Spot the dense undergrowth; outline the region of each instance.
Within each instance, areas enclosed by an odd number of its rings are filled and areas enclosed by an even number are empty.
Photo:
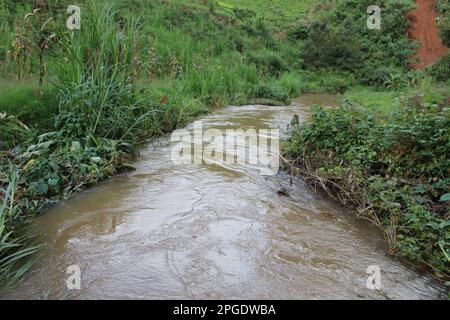
[[[371,87],[353,86],[346,91],[342,107],[334,110],[317,108],[310,123],[292,128],[291,137],[284,147],[289,166],[293,171],[305,177],[315,188],[326,191],[330,196],[342,204],[357,209],[361,217],[368,218],[384,230],[393,253],[431,271],[444,282],[450,280],[450,224],[449,220],[450,188],[450,158],[449,55],[425,71],[408,71],[410,53],[415,46],[402,36],[392,39],[392,35],[406,30],[408,22],[400,16],[412,8],[410,1],[384,2],[383,7],[398,6],[398,16],[385,17],[385,27],[394,32],[364,37],[364,31],[352,29],[358,25],[352,6],[358,6],[357,1],[343,1],[337,6],[325,12],[320,19],[312,24],[308,33],[309,48],[304,52],[305,58],[318,67],[340,63],[341,69],[354,70],[359,83],[372,85]],[[342,57],[326,44],[349,36],[349,40],[340,42]],[[439,1],[438,5],[442,14],[445,1]],[[338,25],[332,31],[324,34],[323,30],[330,30],[330,25]],[[369,46],[369,41],[376,41],[377,47]],[[353,32],[345,37],[348,25]]]
[[[409,58],[415,47],[406,37],[407,20],[403,16],[411,7],[411,1],[381,1],[385,30],[371,32],[365,28],[367,2],[353,0],[323,1],[313,7],[313,1],[294,1],[303,14],[289,14],[289,4],[276,1],[270,5],[280,8],[281,24],[275,11],[269,16],[252,2],[218,1],[83,0],[78,1],[82,9],[82,30],[70,31],[65,26],[69,1],[22,1],[0,0],[0,204],[0,288],[10,285],[24,273],[29,265],[23,263],[38,249],[19,230],[26,221],[47,206],[129,167],[128,162],[139,144],[184,125],[194,117],[226,104],[241,104],[255,100],[266,103],[287,104],[291,98],[306,92],[345,93],[345,100],[352,108],[317,112],[311,125],[295,129],[288,148],[290,156],[305,160],[298,166],[308,163],[309,172],[343,184],[345,199],[367,209],[366,214],[378,218],[381,225],[388,226],[387,233],[397,252],[413,261],[427,263],[444,277],[448,262],[442,260],[444,253],[448,255],[448,218],[445,214],[448,177],[448,118],[445,92],[448,88],[448,57],[425,72],[408,71]],[[401,100],[403,93],[409,96],[422,96],[411,111],[400,107],[412,103]],[[396,150],[403,138],[412,147]],[[431,133],[422,139],[419,134],[429,129]],[[365,113],[354,108],[363,108],[371,112]],[[304,14],[307,10],[313,14],[309,18]],[[33,12],[37,2],[42,6]]]
[[[310,123],[293,129],[292,135],[286,147],[286,153],[303,175],[317,187],[325,190],[342,204],[357,208],[361,216],[367,217],[384,228],[391,245],[395,252],[411,261],[428,266],[440,277],[448,281],[450,262],[447,255],[450,242],[449,202],[450,198],[450,110],[447,105],[442,105],[417,102],[418,101],[399,101],[399,109],[380,118],[379,113],[350,104],[335,110],[316,109]]]
[[[68,31],[65,26],[68,1],[40,2],[42,6],[35,7],[35,1],[25,1],[20,5],[12,1],[3,0],[0,4],[0,13],[4,18],[0,27],[2,33],[8,36],[0,42],[0,56],[2,72],[0,103],[0,200],[3,204],[0,225],[0,266],[0,286],[4,287],[12,283],[30,264],[22,264],[37,248],[20,236],[20,228],[24,222],[47,206],[114,174],[130,167],[127,163],[140,143],[183,125],[193,117],[226,104],[241,104],[253,99],[263,99],[268,103],[288,103],[289,99],[306,91],[334,91],[348,81],[344,75],[338,72],[320,74],[301,70],[297,60],[298,50],[295,44],[281,41],[259,17],[234,14],[228,16],[220,15],[202,2],[190,6],[180,3],[136,0],[118,1],[82,1],[82,30]],[[11,270],[19,265],[18,273],[14,274]]]
[[[436,10],[438,14],[438,20],[437,22],[440,29],[441,34],[440,34],[444,44],[448,47],[450,47],[450,0],[437,0],[436,3]]]

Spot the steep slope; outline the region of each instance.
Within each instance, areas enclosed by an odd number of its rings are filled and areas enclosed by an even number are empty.
[[[413,69],[422,69],[434,63],[447,53],[450,50],[444,46],[440,37],[439,36],[439,30],[436,23],[437,14],[435,8],[435,0],[416,0],[416,9],[408,15],[408,19],[411,21],[411,26],[409,32],[410,37],[420,42],[420,47],[415,56],[419,61],[411,66]]]

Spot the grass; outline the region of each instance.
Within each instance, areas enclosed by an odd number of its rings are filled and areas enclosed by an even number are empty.
[[[217,3],[223,7],[228,9],[239,8],[249,9],[266,18],[277,25],[281,25],[287,22],[293,21],[297,18],[307,15],[311,7],[317,3],[317,1],[311,0],[275,0],[271,1],[261,0],[222,0]]]
[[[416,99],[416,103],[421,103],[434,104],[443,106],[447,103],[450,96],[450,83],[440,83],[428,76],[424,76],[415,86],[404,87],[396,89],[382,89],[359,85],[352,86],[347,90],[343,96],[344,103],[361,107],[374,114],[380,117],[388,118],[394,112],[398,111],[406,100]]]
[[[211,12],[209,7],[198,3],[194,6],[182,6],[179,2],[162,4],[158,2],[139,1],[98,1],[89,0],[80,2],[83,14],[83,25],[81,31],[71,32],[58,25],[65,22],[65,11],[56,17],[46,28],[59,34],[44,53],[47,73],[43,87],[38,86],[38,52],[30,50],[22,59],[24,81],[7,81],[19,73],[17,64],[6,56],[7,64],[2,66],[6,72],[0,87],[0,186],[9,216],[15,216],[2,222],[8,236],[6,246],[13,244],[0,258],[0,267],[5,277],[0,285],[13,282],[24,272],[19,265],[7,263],[8,259],[29,252],[16,230],[32,216],[51,204],[123,170],[139,144],[165,132],[169,132],[187,123],[193,117],[227,104],[241,104],[252,98],[271,98],[283,104],[303,90],[300,73],[291,73],[298,52],[269,34],[264,24],[252,19],[241,21],[247,26],[241,28]],[[26,36],[27,32],[22,17],[19,13],[13,20]],[[20,176],[12,175],[8,172],[20,172]],[[18,273],[12,271],[16,266]]]
[[[4,203],[1,216],[14,217],[2,220],[0,230],[8,233],[3,238],[9,249],[0,254],[0,270],[4,270],[3,283],[11,283],[24,273],[21,264],[7,264],[8,259],[29,252],[17,231],[24,222],[47,206],[123,170],[139,144],[184,125],[194,117],[228,104],[240,104],[259,99],[275,104],[288,104],[290,99],[306,92],[329,93],[345,93],[345,102],[360,105],[378,115],[388,113],[404,95],[400,90],[380,91],[366,87],[358,87],[354,74],[334,69],[313,69],[302,60],[303,41],[281,38],[272,26],[282,27],[307,13],[313,1],[276,0],[272,1],[224,0],[218,3],[199,1],[157,1],[135,0],[110,1],[79,0],[83,14],[82,31],[69,32],[65,27],[66,14],[54,2],[49,2],[56,15],[46,29],[57,34],[44,53],[47,73],[43,87],[37,85],[39,53],[31,49],[23,56],[20,64],[5,53],[13,48],[13,24],[26,36],[30,36],[22,16],[31,9],[9,0],[3,0],[18,9],[7,15],[12,25],[3,22],[0,29],[8,35],[0,41],[1,78],[0,83],[0,198]],[[418,88],[410,88],[406,91],[420,90],[426,103],[440,105],[445,99],[442,94],[435,94],[437,85],[425,78]],[[234,8],[255,10],[257,16],[233,12]],[[20,71],[26,72],[22,81],[10,80],[19,75]],[[438,88],[438,92],[448,92],[448,84]]]
[[[364,86],[355,86],[346,91],[344,97],[344,101],[352,103],[362,106],[367,109],[371,112],[386,115],[390,113],[398,107],[399,99],[400,96],[404,95],[404,91],[398,90],[377,90],[373,88]]]
[[[0,82],[0,112],[15,116],[21,121],[36,127],[47,128],[51,125],[50,123],[53,116],[57,111],[58,107],[58,100],[56,96],[56,91],[52,86],[48,85],[40,88],[34,80],[22,81],[18,81]]]

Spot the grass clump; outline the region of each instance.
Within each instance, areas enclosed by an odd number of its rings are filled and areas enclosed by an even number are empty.
[[[11,169],[6,175],[2,173],[0,176],[0,181],[5,182],[6,188],[0,188],[0,288],[8,288],[18,281],[31,266],[33,261],[34,254],[38,251],[39,246],[31,244],[31,236],[22,234],[17,228],[19,221],[23,219],[23,214],[22,209],[18,204],[17,197],[20,197],[20,190],[16,190],[19,178],[17,171]]]
[[[288,103],[289,97],[289,92],[277,83],[275,82],[276,83],[262,84],[258,85],[253,88],[252,92],[255,97],[258,97],[271,100],[280,102],[285,104]]]

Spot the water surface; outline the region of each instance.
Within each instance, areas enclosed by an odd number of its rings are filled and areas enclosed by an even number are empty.
[[[316,195],[300,180],[281,173],[275,176],[262,176],[252,168],[226,164],[204,165],[175,165],[171,160],[170,137],[163,137],[142,150],[134,172],[117,176],[56,206],[38,218],[32,226],[46,242],[42,257],[20,285],[3,295],[3,299],[38,299],[46,297],[53,299],[335,299],[426,299],[439,298],[439,286],[431,279],[409,268],[387,254],[386,244],[381,233],[364,221],[358,220],[349,212]],[[337,97],[328,95],[306,95],[290,106],[274,107],[256,105],[224,108],[202,119],[204,128],[279,128],[284,131],[295,113],[303,120],[309,118],[311,105],[322,104],[333,106],[337,104]],[[371,265],[378,265],[382,271],[382,289],[384,294],[366,288],[366,268]],[[67,266],[78,264],[82,270],[82,290],[72,291],[66,288]],[[281,189],[287,190],[291,197],[279,195]]]

